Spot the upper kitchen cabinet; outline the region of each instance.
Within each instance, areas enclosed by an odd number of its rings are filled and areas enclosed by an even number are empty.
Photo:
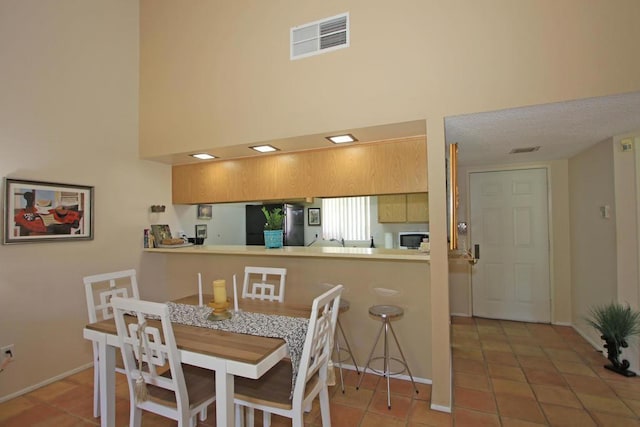
[[[403,223],[407,222],[414,223],[423,223],[429,221],[428,193],[414,193],[410,194],[378,195],[378,222],[383,223]]]
[[[262,156],[232,160],[172,166],[172,198],[174,204],[223,203],[262,200],[290,200],[311,197],[339,197],[384,194],[400,194],[424,192],[428,191],[427,172],[427,152],[425,136],[390,141],[356,144],[349,146]]]

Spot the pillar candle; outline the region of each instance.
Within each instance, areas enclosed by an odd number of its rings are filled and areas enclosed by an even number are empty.
[[[213,284],[214,302],[217,303],[221,303],[226,302],[227,297],[226,296],[226,283],[224,279],[213,280]]]
[[[237,312],[239,311],[238,304],[237,285],[236,279],[236,275],[234,273],[233,278],[233,283],[234,303],[234,311]]]

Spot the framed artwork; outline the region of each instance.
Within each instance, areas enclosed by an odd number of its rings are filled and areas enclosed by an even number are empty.
[[[207,237],[207,225],[205,224],[198,224],[196,225],[195,226],[195,236],[198,240],[198,238],[206,239]]]
[[[320,226],[321,224],[321,209],[319,208],[308,208],[308,225],[311,226]]]
[[[93,240],[93,209],[94,187],[77,185],[55,183],[5,178],[4,183],[5,198],[3,244],[63,241],[74,240]]]
[[[151,231],[154,237],[156,247],[157,246],[162,244],[163,240],[172,238],[172,234],[169,225],[165,224],[151,224]]]
[[[197,219],[202,220],[211,220],[212,218],[212,205],[198,205],[197,208]]]

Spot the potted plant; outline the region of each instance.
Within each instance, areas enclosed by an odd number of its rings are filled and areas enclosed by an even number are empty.
[[[265,245],[268,248],[279,248],[283,246],[283,224],[285,215],[281,208],[275,208],[270,211],[265,207],[263,205],[262,212],[264,213],[266,220],[264,231]]]
[[[630,364],[628,360],[620,360],[621,349],[629,346],[627,341],[631,336],[640,334],[640,312],[632,310],[627,304],[627,306],[617,303],[611,303],[606,305],[596,306],[591,309],[591,317],[587,318],[587,322],[601,334],[601,338],[605,341],[605,347],[607,351],[607,357],[611,364],[603,366],[606,368],[620,374],[628,377],[635,376],[635,372],[628,370]]]

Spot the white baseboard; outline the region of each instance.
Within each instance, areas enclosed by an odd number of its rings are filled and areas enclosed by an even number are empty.
[[[93,367],[93,361],[87,364],[48,379],[39,383],[35,384],[11,394],[4,396],[0,397],[0,403],[2,403],[30,392],[34,390],[47,385],[65,378],[87,369]]]
[[[451,316],[464,317],[471,317],[473,316],[467,313],[450,313]]]
[[[433,411],[434,410],[447,413],[452,413],[451,408],[450,406],[446,406],[431,404],[430,407]]]

